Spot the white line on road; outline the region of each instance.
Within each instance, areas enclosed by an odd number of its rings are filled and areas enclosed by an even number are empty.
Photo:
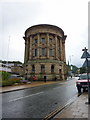
[[[40,93],[33,94],[26,96],[15,99],[8,101],[9,102],[17,101],[18,100],[22,99],[33,96],[38,95],[42,93],[45,93],[43,92],[38,92]]]
[[[63,83],[57,83],[62,85],[63,84],[65,84],[65,82]]]

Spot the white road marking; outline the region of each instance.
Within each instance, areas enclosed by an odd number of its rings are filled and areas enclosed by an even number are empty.
[[[57,83],[60,84],[66,84],[64,83]]]
[[[43,92],[38,92],[40,93],[33,94],[26,96],[15,99],[8,101],[9,102],[17,101],[18,100],[22,99],[33,96],[38,95],[42,93],[45,93]]]

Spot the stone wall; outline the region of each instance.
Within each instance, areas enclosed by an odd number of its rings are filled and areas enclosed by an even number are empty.
[[[65,41],[66,37],[62,29],[56,26],[50,25],[37,25],[29,28],[25,31],[25,37],[23,37],[25,41],[25,60],[24,58],[25,66],[25,77],[26,75],[29,80],[33,75],[35,75],[39,78],[45,76],[43,75],[47,75],[47,79],[50,80],[51,80],[56,77],[55,76],[59,79],[57,80],[64,80],[66,75],[66,67],[65,50]],[[54,70],[54,72],[52,72],[52,70],[53,68]],[[42,68],[44,71],[43,73]],[[46,68],[43,68],[44,66]],[[52,65],[52,69],[51,68]]]

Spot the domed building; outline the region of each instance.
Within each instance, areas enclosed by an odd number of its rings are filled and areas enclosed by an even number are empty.
[[[38,79],[39,80],[43,80],[43,76],[45,75],[47,76],[47,80],[54,80],[56,77],[58,80],[62,80],[66,79],[66,72],[67,74],[66,66],[65,49],[65,45],[66,35],[64,35],[64,31],[60,28],[56,26],[52,25],[44,24],[39,24],[41,25],[37,25],[29,27],[25,32],[25,36],[23,37],[25,41],[25,56],[24,60],[25,76],[28,79],[32,78],[33,74],[34,76],[35,74]]]

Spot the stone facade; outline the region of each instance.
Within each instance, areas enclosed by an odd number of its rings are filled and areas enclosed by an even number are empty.
[[[15,65],[11,67],[11,72],[16,74],[23,75],[24,73],[23,65],[15,64]]]
[[[66,66],[65,49],[65,43],[66,35],[64,35],[64,33],[62,29],[56,26],[44,24],[40,24],[42,25],[36,25],[29,28],[25,31],[25,36],[23,37],[25,41],[25,55],[24,62],[25,76],[29,79],[34,75],[36,75],[38,79],[38,80],[42,80],[44,75],[48,76],[47,77],[47,80],[53,80],[56,76],[58,80],[62,80],[66,79]]]

